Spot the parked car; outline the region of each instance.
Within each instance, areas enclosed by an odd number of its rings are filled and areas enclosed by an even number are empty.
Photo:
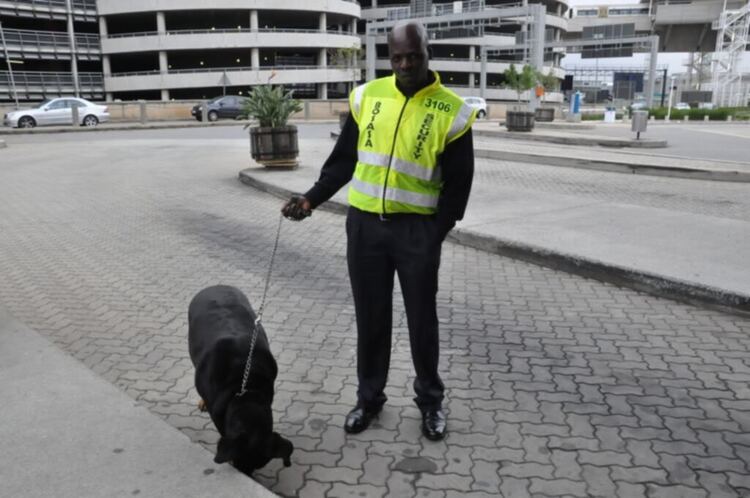
[[[236,119],[242,114],[242,108],[246,99],[244,96],[220,96],[208,101],[208,108],[207,117],[209,121],[214,122],[221,118]],[[202,112],[201,103],[193,107],[190,114],[200,122],[202,119]]]
[[[680,103],[676,103],[674,107],[677,110],[688,110],[690,109],[690,105],[688,103],[682,102],[678,102]]]
[[[477,118],[484,118],[487,114],[487,104],[485,99],[478,97],[464,97],[464,102],[477,110]]]
[[[44,125],[67,125],[72,124],[72,107],[78,107],[79,125],[90,127],[96,126],[100,123],[109,121],[110,115],[106,106],[98,105],[81,98],[64,97],[45,100],[36,108],[16,110],[4,114],[3,125],[17,128],[31,128]]]

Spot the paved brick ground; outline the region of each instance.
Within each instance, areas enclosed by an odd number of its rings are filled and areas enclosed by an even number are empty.
[[[445,497],[534,496],[709,497],[750,496],[750,320],[664,300],[450,244],[444,250],[439,310],[442,327],[442,371],[447,387],[450,434],[444,442],[432,443],[419,436],[419,414],[411,400],[412,371],[403,310],[396,296],[394,353],[386,408],[376,426],[358,436],[346,436],[340,426],[355,397],[353,312],[345,269],[342,217],[320,212],[302,224],[285,223],[265,321],[280,368],[274,409],[279,429],[297,446],[289,469],[275,462],[257,474],[258,481],[284,496],[404,496]],[[221,282],[237,285],[259,302],[280,201],[239,184],[235,174],[248,163],[246,145],[230,141],[102,140],[94,143],[18,144],[0,152],[0,300],[13,314],[201,444],[212,448],[217,438],[208,418],[196,410],[193,372],[186,350],[186,308],[190,299],[201,287]]]

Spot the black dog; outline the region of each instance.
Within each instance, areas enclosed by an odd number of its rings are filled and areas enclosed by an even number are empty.
[[[191,301],[188,312],[189,330],[189,353],[196,370],[195,381],[196,389],[202,398],[201,409],[207,410],[220,435],[215,459],[216,463],[230,462],[241,471],[247,474],[266,465],[273,458],[282,458],[285,466],[291,466],[290,457],[293,450],[293,444],[273,431],[272,406],[277,366],[263,328],[259,326],[245,393],[238,397],[254,328],[256,316],[246,296],[234,287],[220,285],[203,289]]]

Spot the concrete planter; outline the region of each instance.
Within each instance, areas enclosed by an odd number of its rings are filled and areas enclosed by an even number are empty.
[[[282,127],[255,127],[250,129],[251,156],[257,162],[262,164],[268,168],[280,168],[293,169],[298,166],[298,155],[299,151],[298,142],[298,134],[296,126],[291,125]]]
[[[535,114],[531,112],[519,111],[508,111],[506,114],[506,126],[509,132],[510,131],[528,132],[533,130],[535,121]]]
[[[554,121],[555,108],[548,108],[540,107],[535,110],[535,120],[539,122],[550,122]]]

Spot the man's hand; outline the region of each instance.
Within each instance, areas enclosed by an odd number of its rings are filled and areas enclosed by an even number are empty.
[[[307,217],[311,216],[312,212],[310,203],[304,196],[298,195],[293,195],[289,201],[282,207],[281,212],[288,219],[298,221],[302,220]]]

